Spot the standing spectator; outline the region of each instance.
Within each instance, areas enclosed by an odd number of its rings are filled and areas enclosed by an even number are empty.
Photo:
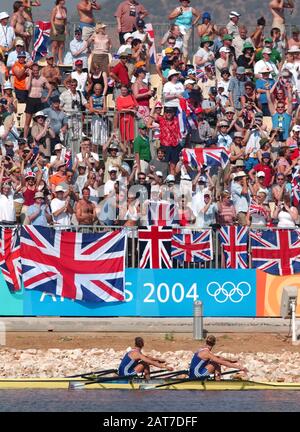
[[[34,119],[33,125],[31,131],[32,138],[34,139],[34,145],[38,147],[40,152],[41,152],[47,156],[51,156],[51,139],[55,139],[55,134],[53,130],[52,130],[50,126],[50,122],[46,116],[43,111],[37,111],[33,116],[33,121]]]
[[[46,59],[47,64],[42,70],[41,75],[47,80],[50,85],[52,89],[51,96],[59,96],[60,93],[58,89],[58,86],[61,82],[61,74],[59,68],[55,65],[54,64],[54,59],[52,54],[47,54]],[[48,101],[43,103],[47,105],[48,107],[49,105]]]
[[[121,87],[121,94],[117,97],[116,101],[116,105],[118,118],[118,122],[122,141],[126,146],[127,151],[129,156],[131,153],[131,144],[134,139],[134,120],[138,105],[135,99],[129,92],[127,86],[123,85]]]
[[[7,63],[6,64],[9,69],[11,69],[15,63],[16,62],[18,61],[18,54],[23,51],[24,51],[25,45],[24,41],[20,38],[15,40],[15,50],[9,52],[7,59]],[[29,53],[25,51],[26,57],[26,62],[29,62],[31,59]]]
[[[108,126],[107,121],[105,115],[107,111],[106,98],[103,94],[103,87],[99,84],[95,84],[94,90],[89,99],[89,112],[92,113],[92,123],[91,127],[92,137],[93,150],[97,153],[99,153],[99,147],[106,143],[108,139]]]
[[[26,64],[26,53],[22,50],[17,56],[17,62],[13,66],[11,72],[14,79],[14,89],[18,102],[23,103],[27,102],[28,93],[26,81],[27,78],[30,74],[29,70],[30,66],[29,64]]]
[[[277,206],[275,208],[273,213],[272,218],[276,220],[277,218],[278,222],[277,227],[280,228],[295,228],[299,216],[297,208],[293,206],[291,206],[291,199],[290,195],[285,193],[283,196],[283,200],[279,202]]]
[[[256,166],[249,171],[249,175],[252,181],[254,181],[255,180],[254,173],[263,173],[265,174],[265,178],[263,184],[264,187],[268,187],[268,188],[273,184],[274,180],[274,170],[271,164],[271,160],[270,153],[266,152],[262,154],[262,162],[257,164]]]
[[[270,89],[267,89],[267,97],[269,110],[271,114],[272,118],[272,123],[273,129],[279,128],[281,133],[280,141],[284,142],[288,139],[289,135],[289,131],[292,119],[292,114],[293,110],[292,99],[291,86],[287,84],[288,92],[288,103],[286,107],[284,102],[278,102],[276,108],[275,107],[270,95]]]
[[[142,68],[138,68],[135,73],[136,79],[135,83],[132,86],[133,95],[138,103],[138,116],[146,123],[148,122],[150,113],[150,100],[155,94],[154,90],[150,90],[149,85],[144,82],[146,75],[146,70]]]
[[[82,30],[79,26],[75,30],[74,34],[74,38],[70,43],[70,51],[72,59],[71,62],[73,66],[75,65],[75,61],[78,60],[82,60],[83,64],[83,69],[87,69],[88,67],[88,42],[83,40],[82,37]]]
[[[290,39],[288,41],[288,47],[289,49],[293,47],[294,46],[298,46],[296,47],[300,48],[300,39],[299,37],[300,31],[299,27],[295,26],[293,26],[291,31],[292,35]]]
[[[1,162],[0,173],[0,225],[14,225],[16,220],[16,215],[13,197],[14,195],[11,185],[9,182],[4,183],[2,182],[4,173],[4,166]]]
[[[6,58],[8,54],[8,53],[12,50],[15,38],[15,33],[13,28],[9,24],[8,26],[9,14],[6,12],[0,12],[0,48],[3,52]]]
[[[239,19],[241,15],[235,11],[231,11],[229,15],[230,20],[226,26],[227,30],[228,30],[228,34],[234,37],[239,35],[239,27],[238,25]]]
[[[246,226],[247,224],[247,218],[246,218],[248,210],[249,204],[249,195],[247,177],[246,173],[243,171],[239,171],[236,175],[231,188],[232,198],[235,209],[237,216],[237,221],[239,225]]]
[[[96,219],[96,208],[95,203],[93,203],[90,199],[90,190],[87,186],[82,189],[82,199],[80,199],[76,205],[76,218],[78,222],[79,225],[93,225],[93,224]]]
[[[138,126],[139,130],[138,136],[134,139],[134,149],[135,159],[137,166],[137,171],[146,173],[148,170],[149,163],[151,159],[151,155],[150,148],[147,126],[141,121]]]
[[[79,15],[80,25],[80,26],[82,30],[82,37],[84,41],[88,40],[89,38],[93,33],[95,29],[95,21],[93,13],[94,9],[95,11],[99,11],[101,8],[100,4],[95,1],[97,0],[80,0],[78,4],[77,5],[77,10]]]
[[[190,6],[190,0],[180,0],[180,6],[175,8],[169,15],[169,20],[175,20],[175,24],[179,26],[180,30],[183,34],[183,55],[186,61],[188,56],[188,47],[189,41],[192,31],[192,27],[197,24],[201,16],[200,11]],[[195,18],[193,21],[193,16]]]
[[[32,118],[33,114],[34,114],[41,110],[43,106],[42,103],[47,103],[50,96],[52,92],[52,88],[45,77],[41,76],[40,73],[38,64],[34,63],[30,69],[28,69],[29,75],[26,81],[26,83],[28,94],[25,111],[26,115],[25,119],[24,132],[24,138],[27,139],[29,132],[29,128]],[[43,87],[46,87],[48,91],[46,98],[42,101],[42,95]]]
[[[130,80],[128,72],[127,61],[128,63],[128,55],[126,50],[125,52],[121,53],[120,56],[120,60],[118,64],[111,69],[110,73],[111,79],[112,77],[115,82],[115,87],[114,96],[116,100],[120,93],[121,86],[129,86],[130,84]]]
[[[236,213],[235,208],[231,200],[230,192],[228,190],[224,190],[221,194],[220,196],[220,200],[217,204],[218,210],[217,218],[217,222],[222,225],[232,225],[235,223],[236,219]]]
[[[94,71],[96,66],[99,66],[101,71],[108,73],[109,57],[109,53],[111,49],[112,45],[111,39],[109,37],[106,33],[106,25],[103,23],[97,23],[95,28],[95,32],[89,40],[89,43],[93,43],[91,70]]]
[[[12,16],[11,21],[10,23],[14,30],[16,37],[19,37],[25,41],[26,50],[30,49],[29,48],[30,43],[31,39],[31,34],[27,31],[26,26],[26,21],[31,23],[31,17],[25,12],[25,8],[22,2],[23,1],[15,1],[13,5],[13,8],[14,12]]]
[[[67,10],[65,6],[65,0],[55,0],[55,6],[52,10],[50,19],[51,21],[51,30],[50,37],[52,42],[51,46],[52,52],[55,62],[57,62],[57,57],[59,64],[63,65],[63,56],[65,40],[67,32]]]
[[[201,24],[199,24],[197,29],[198,33],[198,36],[201,38],[205,36],[206,36],[210,37],[213,41],[215,35],[216,35],[218,30],[216,25],[212,22],[211,14],[208,12],[204,12],[202,15],[202,20]]]
[[[254,52],[254,49],[253,44],[251,38],[247,37],[247,27],[244,25],[240,25],[238,29],[239,34],[234,36],[233,42],[232,44],[235,50],[236,58],[238,58],[243,53],[244,45],[246,44],[250,45],[253,49]],[[245,65],[240,65],[243,66]]]
[[[238,110],[242,109],[241,99],[245,94],[245,85],[246,81],[245,74],[245,68],[241,66],[239,66],[236,71],[236,77],[231,77],[230,80],[228,89],[229,97],[229,101],[231,106],[234,106],[235,109]]]
[[[138,18],[144,19],[148,14],[144,6],[135,0],[125,0],[120,3],[115,13],[115,16],[117,20],[117,24],[120,44],[124,44],[124,34],[129,32],[131,33],[136,31],[136,22]]]
[[[280,29],[282,33],[286,33],[285,24],[285,18],[284,13],[286,8],[289,9],[293,10],[294,8],[294,0],[289,0],[285,1],[279,0],[271,0],[269,3],[269,7],[271,11],[273,19],[272,24],[272,28],[276,27]]]
[[[267,97],[267,90],[271,89],[275,83],[274,79],[269,77],[270,73],[269,69],[267,68],[263,68],[265,69],[261,69],[261,78],[256,79],[256,89],[258,94],[259,106],[260,106],[264,116],[270,116],[270,114]]]
[[[103,90],[103,96],[107,96],[108,86],[108,77],[106,72],[101,70],[101,69],[100,65],[95,65],[93,71],[91,71],[88,77],[87,89],[87,93],[89,96],[94,92],[94,88],[96,84],[100,84]]]
[[[170,164],[170,174],[175,175],[175,171],[176,165],[179,160],[179,156],[182,149],[181,144],[180,146],[181,135],[178,118],[175,115],[174,108],[170,107],[165,107],[164,116],[159,117],[158,116],[156,120],[160,127],[160,141],[161,147],[165,150],[166,154],[165,160]]]

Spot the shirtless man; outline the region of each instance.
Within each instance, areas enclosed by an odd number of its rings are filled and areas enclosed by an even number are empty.
[[[59,68],[56,66],[54,66],[54,58],[52,54],[49,54],[46,56],[47,66],[43,67],[41,74],[48,82],[52,87],[53,90],[58,88],[58,86],[61,82],[61,74]]]
[[[77,205],[76,206],[76,217],[79,225],[93,225],[93,223],[96,219],[96,208],[94,203],[93,203],[89,200],[90,196],[90,191],[88,187],[84,187],[82,190],[82,199],[78,201]]]
[[[95,21],[93,13],[93,10],[99,10],[101,9],[101,5],[94,0],[90,1],[91,0],[80,0],[80,1],[77,5],[77,9],[79,16],[80,23],[80,27],[82,30],[82,39],[85,40],[89,39],[90,36],[94,33],[95,27]]]
[[[25,12],[25,8],[22,2],[20,1],[15,1],[13,5],[13,8],[14,12],[11,19],[11,26],[14,28],[15,34],[18,38],[19,37],[24,40],[26,49],[26,51],[28,51],[30,43],[31,38],[31,34],[27,31],[26,30],[25,26],[26,22],[31,22],[31,17]]]
[[[293,12],[294,6],[294,0],[271,0],[269,4],[269,7],[271,11],[273,17],[272,28],[276,27],[280,29],[281,30],[281,34],[286,33],[285,28],[285,22],[284,9],[290,9],[291,13]]]
[[[130,376],[135,375],[139,373],[144,373],[145,379],[149,380],[150,376],[150,364],[158,368],[164,368],[170,371],[174,370],[171,366],[166,366],[165,360],[155,358],[142,354],[142,349],[144,346],[144,340],[140,337],[135,337],[135,347],[130,351],[125,354],[119,366],[118,371],[118,376]]]
[[[216,339],[214,335],[210,335],[206,338],[205,345],[196,352],[195,352],[190,365],[189,374],[189,379],[201,379],[203,376],[203,379],[208,378],[210,374],[214,374],[216,380],[221,380],[221,365],[225,366],[230,368],[234,366],[244,372],[247,372],[247,369],[240,364],[237,359],[229,359],[219,356],[212,354],[212,350],[216,343]]]

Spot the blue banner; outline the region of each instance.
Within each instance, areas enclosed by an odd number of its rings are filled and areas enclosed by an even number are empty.
[[[256,270],[218,270],[180,269],[176,270],[126,269],[126,303],[98,304],[74,301],[49,294],[36,291],[24,290],[20,293],[10,293],[2,279],[0,293],[0,315],[7,316],[17,315],[26,316],[106,316],[178,317],[191,317],[193,313],[193,303],[197,300],[203,302],[204,316],[211,317],[256,317]]]

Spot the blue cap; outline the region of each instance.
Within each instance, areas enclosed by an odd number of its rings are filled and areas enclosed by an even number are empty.
[[[205,20],[203,19],[207,19],[211,20],[211,16],[209,12],[204,12],[202,15],[202,19]]]
[[[26,52],[25,51],[21,51],[17,56],[17,58],[22,58],[20,57],[26,58]]]

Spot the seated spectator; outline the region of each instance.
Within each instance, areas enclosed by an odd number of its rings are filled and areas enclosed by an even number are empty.
[[[60,105],[60,100],[58,96],[54,96],[56,97],[51,97],[50,103],[51,103],[50,107],[43,110],[44,115],[48,117],[50,129],[54,132],[55,136],[51,141],[51,154],[54,148],[53,143],[58,141],[64,142],[65,138],[68,128],[68,118],[66,114],[61,110]]]
[[[108,91],[108,77],[106,72],[101,70],[101,69],[100,65],[94,65],[94,66],[93,70],[91,70],[88,76],[87,86],[86,87],[86,91],[89,96],[94,92],[94,88],[96,84],[100,84],[102,86],[103,90],[103,96],[106,96]]]
[[[87,72],[83,72],[83,62],[80,58],[74,62],[75,69],[71,74],[71,78],[76,80],[77,81],[77,85],[76,90],[81,92],[81,93],[85,95],[86,91],[85,90],[88,77]]]

